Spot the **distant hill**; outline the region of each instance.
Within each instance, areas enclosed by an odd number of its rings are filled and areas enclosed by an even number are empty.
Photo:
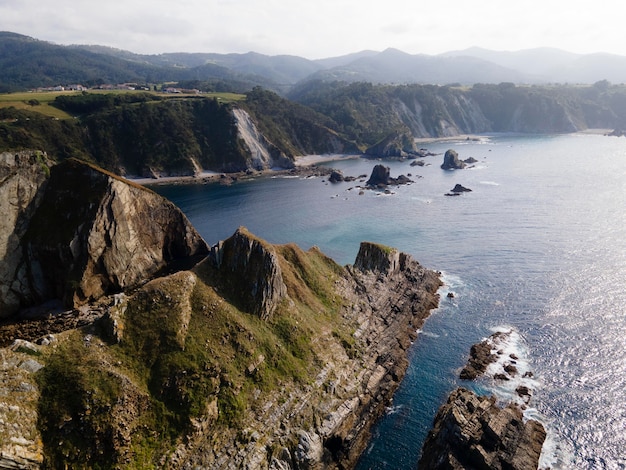
[[[509,52],[488,50],[475,47],[463,50],[447,52],[441,55],[448,58],[471,57],[487,61],[526,74],[529,83],[582,83],[589,84],[604,80],[616,83],[626,83],[626,57],[611,54],[599,53],[583,55],[552,48],[538,48]]]
[[[358,58],[352,62],[318,72],[310,78],[325,80],[337,80],[351,82],[363,81],[377,83],[392,83],[401,84],[406,83],[443,84],[454,83],[471,84],[479,82],[490,83],[496,83],[508,81],[517,82],[523,82],[525,78],[524,74],[478,58],[461,56],[453,57],[418,55],[411,55],[395,49],[389,49],[376,54]]]
[[[377,52],[368,50],[342,56],[316,60],[286,55],[269,56],[253,52],[241,54],[193,53],[172,53],[147,55],[96,45],[60,46],[26,36],[9,32],[0,32],[0,92],[74,83],[84,84],[137,82],[142,83],[180,82],[217,91],[246,92],[258,85],[285,95],[296,84],[310,80],[377,83],[382,84],[454,84],[471,85],[477,83],[495,84],[505,82],[520,84],[575,83],[590,84],[604,80],[614,83],[626,83],[626,57],[607,54],[579,55],[556,49],[542,48],[508,52],[471,48],[432,56],[420,54],[413,55],[394,49]]]

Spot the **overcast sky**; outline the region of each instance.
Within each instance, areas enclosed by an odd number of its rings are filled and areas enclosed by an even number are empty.
[[[605,52],[626,55],[626,36],[621,8],[615,1],[545,0],[508,1],[504,0],[383,0],[376,1],[348,0],[46,0],[0,0],[0,30],[15,32],[59,44],[99,44],[140,53],[185,52],[257,52],[270,55],[284,54],[297,55],[311,59],[331,57],[368,49],[380,51],[392,47],[413,54],[433,54],[475,46],[498,50],[517,50],[545,46],[558,48],[577,53]]]

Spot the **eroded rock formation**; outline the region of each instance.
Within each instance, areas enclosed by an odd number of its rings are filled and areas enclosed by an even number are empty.
[[[283,280],[278,258],[274,249],[270,244],[254,236],[244,228],[240,227],[233,236],[221,242],[212,248],[210,259],[213,265],[218,271],[217,282],[226,297],[241,308],[254,314],[265,320],[270,318],[278,306],[287,296],[287,290]]]
[[[395,179],[390,176],[390,168],[379,164],[374,167],[370,176],[370,177],[366,183],[368,187],[377,188],[383,188],[389,185],[398,185],[412,183],[412,182],[406,175],[401,175]]]
[[[468,362],[459,375],[461,379],[475,380],[484,377],[484,381],[497,381],[503,391],[506,383],[511,392],[506,395],[507,406],[498,406],[496,396],[479,396],[461,387],[451,393],[446,404],[439,409],[422,451],[419,468],[429,470],[489,469],[534,470],[538,468],[546,431],[539,421],[527,418],[523,414],[532,395],[534,382],[530,371],[517,369],[527,369],[527,362],[510,350],[517,347],[521,338],[512,330],[499,330],[484,340],[472,346]],[[515,384],[507,381],[518,378]],[[512,399],[513,391],[518,396]]]
[[[458,153],[452,149],[448,149],[444,155],[444,159],[441,168],[446,170],[455,169],[462,169],[466,167],[466,163],[459,159]]]
[[[435,419],[434,428],[430,431],[423,448],[423,453],[419,463],[419,468],[425,470],[460,470],[483,469],[534,470],[538,468],[542,446],[546,436],[545,428],[538,421],[525,419],[519,406],[510,404],[503,408],[498,407],[495,397],[480,397],[468,390],[460,388],[450,394],[447,403],[440,408]]]

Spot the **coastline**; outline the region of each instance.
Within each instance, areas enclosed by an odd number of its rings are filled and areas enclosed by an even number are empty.
[[[364,154],[315,154],[295,157],[294,168],[273,168],[264,170],[230,173],[226,173],[206,170],[194,175],[164,176],[156,178],[129,176],[124,178],[132,182],[143,186],[193,184],[202,184],[219,183],[229,185],[239,180],[243,180],[266,176],[324,176],[330,174],[332,168],[317,166],[324,163],[362,158]],[[417,145],[445,142],[484,142],[497,135],[506,135],[499,133],[490,134],[462,134],[453,136],[437,137],[423,137],[414,139]],[[593,128],[570,133],[574,135],[591,135],[608,136],[612,129]]]
[[[239,180],[253,179],[258,177],[269,176],[324,176],[330,174],[333,170],[329,167],[318,167],[319,164],[335,161],[361,158],[361,154],[355,155],[330,154],[328,155],[309,155],[297,157],[293,168],[273,168],[264,170],[229,173],[210,171],[204,171],[196,175],[174,176],[165,176],[156,178],[146,177],[139,177],[129,176],[124,178],[134,183],[144,186],[167,185],[190,184],[206,184],[219,182],[226,185],[231,184]]]

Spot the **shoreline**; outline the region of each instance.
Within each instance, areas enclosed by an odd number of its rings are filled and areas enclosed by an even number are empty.
[[[274,168],[256,171],[247,171],[232,173],[219,172],[206,170],[196,175],[164,176],[158,178],[129,176],[124,178],[134,183],[147,187],[159,185],[204,184],[221,183],[227,186],[241,180],[246,180],[268,176],[325,176],[330,174],[333,168],[317,166],[326,163],[363,158],[365,154],[315,154],[296,157],[293,168]],[[462,134],[454,136],[436,137],[427,137],[415,138],[415,143],[419,145],[444,142],[477,142],[486,141],[493,137],[505,135],[520,135],[512,133],[493,133],[491,134]],[[612,129],[593,128],[562,135],[593,135],[608,136]]]

